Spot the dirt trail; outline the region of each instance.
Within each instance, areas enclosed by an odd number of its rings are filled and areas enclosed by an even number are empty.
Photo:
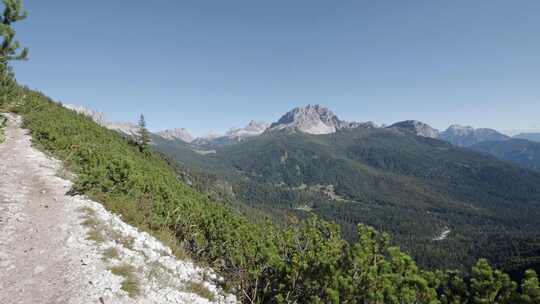
[[[224,295],[212,284],[205,282],[204,278],[216,276],[207,271],[196,267],[191,263],[177,260],[172,256],[169,249],[151,237],[122,222],[120,218],[109,213],[99,204],[82,197],[67,196],[66,192],[71,188],[71,182],[57,176],[61,169],[61,163],[47,156],[31,146],[31,140],[26,131],[20,128],[21,117],[4,113],[8,118],[5,143],[0,144],[0,304],[73,303],[234,303],[234,297]],[[125,277],[112,274],[109,268],[121,265],[130,265],[134,270],[135,280],[140,285],[138,295],[130,297],[122,287]],[[104,236],[100,241],[88,241],[89,227],[82,225],[84,218],[88,219],[90,214]],[[198,283],[211,293],[210,297],[199,296],[188,288]],[[105,259],[103,252],[114,249],[114,254]]]

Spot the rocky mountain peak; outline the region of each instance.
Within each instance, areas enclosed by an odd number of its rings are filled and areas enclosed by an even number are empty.
[[[79,105],[65,104],[64,107],[68,109],[87,116],[102,126],[129,136],[134,136],[138,134],[138,129],[136,124],[127,122],[112,122],[108,121],[104,113]]]
[[[315,134],[327,134],[334,133],[340,129],[354,127],[360,125],[357,123],[351,123],[340,120],[332,111],[327,108],[320,105],[308,105],[304,107],[298,107],[285,114],[276,122],[269,127],[269,130],[273,130],[290,129],[297,130],[304,133]]]
[[[187,129],[183,128],[174,128],[176,129],[171,129],[158,132],[156,134],[168,140],[180,140],[189,143],[193,141],[194,139]]]
[[[264,122],[259,122],[252,120],[248,123],[248,125],[242,128],[233,128],[228,131],[225,136],[231,138],[242,138],[256,136],[262,134],[269,126],[269,124]]]
[[[433,128],[427,124],[416,120],[407,120],[401,122],[395,123],[387,128],[391,128],[403,130],[414,133],[415,135],[424,137],[433,138],[439,138],[439,131]]]
[[[447,130],[444,132],[451,133],[458,135],[458,134],[463,135],[469,134],[474,132],[475,130],[476,129],[471,126],[468,126],[456,124],[452,124],[454,125],[449,126]]]
[[[510,137],[503,134],[493,129],[484,128],[480,128],[476,129],[470,126],[466,126],[454,124],[452,125],[446,130],[440,134],[439,138],[443,140],[447,141],[455,145],[460,146],[468,147],[481,142],[490,141],[501,141],[510,139]]]

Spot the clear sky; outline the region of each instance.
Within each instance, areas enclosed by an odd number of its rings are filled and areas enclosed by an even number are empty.
[[[91,0],[25,0],[30,17],[17,26],[18,38],[30,48],[30,61],[15,65],[19,81],[65,103],[81,104],[105,112],[111,120],[136,121],[139,113],[144,113],[152,130],[185,126],[196,134],[242,126],[252,119],[271,122],[295,106],[318,103],[328,106],[343,119],[387,123],[408,119],[419,119],[441,129],[455,123],[502,129],[525,128],[540,124],[540,0],[452,0],[337,1],[301,0],[244,1],[192,0]]]

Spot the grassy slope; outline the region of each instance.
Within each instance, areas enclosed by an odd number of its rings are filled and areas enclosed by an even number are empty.
[[[129,145],[126,140],[116,133],[99,126],[89,119],[64,108],[38,93],[28,92],[25,104],[14,109],[24,116],[24,126],[31,130],[34,142],[64,161],[67,167],[78,175],[73,192],[85,194],[105,204],[108,209],[123,215],[124,220],[130,223],[160,236],[175,247],[186,249],[196,260],[208,263],[219,271],[223,271],[237,269],[243,261],[247,250],[251,250],[255,253],[263,250],[264,228],[250,223],[245,219],[222,205],[209,201],[207,197],[193,190],[181,182],[165,161],[151,153],[141,153],[137,146]],[[231,285],[237,283],[229,277]]]

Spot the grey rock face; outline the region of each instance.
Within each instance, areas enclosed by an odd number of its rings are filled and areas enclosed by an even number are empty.
[[[372,123],[359,123],[342,121],[331,111],[327,108],[319,105],[307,105],[309,106],[296,108],[282,116],[278,121],[274,123],[269,127],[269,131],[286,129],[295,130],[305,133],[312,134],[329,134],[334,133],[338,130],[346,128],[353,128],[363,126],[372,126]]]
[[[439,138],[443,140],[447,141],[457,146],[468,147],[476,144],[481,142],[490,141],[503,141],[511,138],[495,130],[486,128],[480,128],[476,129],[470,126],[452,125],[445,131],[440,134]]]
[[[195,139],[191,142],[193,145],[208,148],[213,148],[217,147],[236,143],[244,140],[248,138],[257,136],[262,134],[269,126],[269,124],[264,122],[258,122],[251,120],[248,125],[242,128],[231,128],[225,135],[221,135],[211,134],[207,136],[201,137]]]
[[[176,129],[166,130],[158,132],[156,134],[168,140],[180,140],[189,143],[191,143],[194,139],[186,128],[177,128]]]
[[[416,120],[408,120],[406,121],[398,122],[386,128],[392,128],[406,131],[411,132],[416,135],[419,136],[431,138],[439,138],[439,131],[424,123]]]
[[[248,125],[243,128],[234,128],[228,131],[225,135],[226,137],[234,139],[235,138],[243,138],[255,136],[262,134],[269,126],[269,124],[264,122],[258,122],[253,120],[251,121],[250,121]]]

